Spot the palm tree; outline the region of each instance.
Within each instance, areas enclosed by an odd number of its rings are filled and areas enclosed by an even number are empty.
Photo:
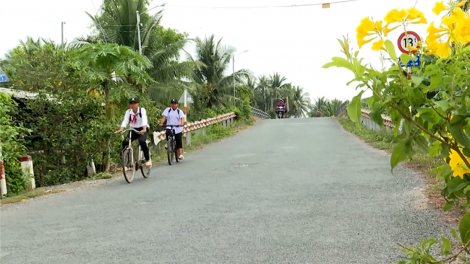
[[[326,106],[327,102],[327,98],[326,100],[325,97],[317,97],[314,101],[313,105],[311,106],[311,110],[309,114],[310,117],[320,117],[325,116],[324,110]]]
[[[202,66],[202,63],[195,61],[188,61],[180,62],[180,53],[190,41],[185,34],[181,34],[171,29],[164,29],[160,24],[162,16],[162,10],[151,16],[142,13],[147,10],[148,0],[142,0],[130,1],[126,0],[105,0],[101,8],[102,13],[96,16],[92,16],[87,13],[93,21],[93,25],[97,34],[93,36],[89,36],[85,38],[77,38],[72,45],[74,47],[80,47],[87,44],[94,43],[115,43],[129,47],[134,50],[138,50],[137,26],[136,11],[141,12],[141,30],[142,52],[151,62],[153,67],[146,70],[155,82],[154,84],[148,87],[148,95],[152,100],[156,101],[159,108],[167,105],[170,98],[179,97],[183,90],[189,84],[182,79],[191,81],[192,75],[194,69]],[[168,35],[173,36],[169,42],[167,37]]]
[[[328,116],[329,117],[334,116],[337,111],[342,104],[344,102],[336,98],[332,100],[328,100],[323,110],[324,112],[324,116]]]
[[[260,96],[258,100],[256,101],[260,102],[261,100],[263,108],[263,110],[266,111],[268,110],[267,103],[271,101],[269,94],[270,82],[271,82],[269,77],[264,75],[263,75],[258,78],[258,81],[257,90],[261,91],[260,92]]]
[[[277,98],[281,97],[281,90],[286,88],[292,84],[286,82],[287,78],[283,77],[278,73],[274,73],[273,75],[270,75],[270,90],[271,100]],[[271,105],[271,107],[274,107],[274,105]]]
[[[298,86],[291,86],[293,87],[289,88],[290,91],[288,95],[289,101],[289,110],[288,115],[293,116],[291,115],[295,115],[299,117],[302,116],[306,116],[310,108],[311,102],[310,103],[310,98],[308,92],[304,92],[302,88]]]
[[[143,54],[151,53],[151,51],[147,52],[147,47],[149,47],[153,30],[158,26],[162,17],[162,10],[151,16],[142,13],[146,11],[148,2],[145,0],[135,0],[131,1],[127,0],[108,0],[103,2],[101,15],[93,16],[87,12],[87,14],[92,20],[97,31],[99,38],[105,42],[118,44],[130,47],[135,50],[138,50],[139,42],[137,35],[137,20],[136,11],[142,14],[140,19],[141,25],[141,43]]]
[[[223,47],[220,40],[216,42],[214,34],[203,40],[198,37],[194,40],[196,47],[196,59],[188,54],[188,60],[192,62],[201,62],[204,66],[194,70],[192,78],[195,82],[192,89],[193,98],[198,97],[203,105],[208,108],[215,106],[223,107],[227,105],[230,100],[234,100],[233,95],[233,87],[234,83],[239,84],[243,83],[250,75],[249,70],[242,69],[228,76],[224,74],[228,70],[231,59],[233,55],[234,49],[230,47]]]

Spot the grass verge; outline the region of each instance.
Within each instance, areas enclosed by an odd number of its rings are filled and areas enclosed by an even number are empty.
[[[28,199],[30,199],[50,194],[60,193],[66,191],[64,190],[56,189],[54,190],[35,190],[22,193],[13,196],[7,197],[2,198],[0,201],[0,206],[6,204],[16,203],[24,201]]]

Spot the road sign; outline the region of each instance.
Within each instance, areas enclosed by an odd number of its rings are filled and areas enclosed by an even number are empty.
[[[190,104],[194,103],[192,98],[189,93],[188,93],[186,89],[185,89],[183,93],[179,99],[178,102],[180,103],[184,103],[184,98],[186,92],[186,103]]]
[[[409,45],[414,48],[419,48],[419,41],[421,40],[418,34],[412,31],[409,31],[402,33],[399,37],[397,42],[399,50],[403,53],[408,54],[412,53],[413,54],[417,51],[410,50],[406,47]]]
[[[5,73],[0,66],[0,83],[3,82],[7,82],[8,80],[8,79]]]
[[[415,61],[411,60],[409,60],[406,66],[407,67],[416,67],[420,66],[420,57],[421,56],[417,55],[417,59]],[[399,56],[399,60],[401,67],[405,67],[405,65],[401,62],[401,58]]]

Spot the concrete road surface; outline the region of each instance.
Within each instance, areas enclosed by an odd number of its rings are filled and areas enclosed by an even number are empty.
[[[402,252],[393,248],[398,243],[409,245],[417,243],[420,239],[447,233],[448,229],[439,220],[440,212],[426,207],[423,195],[417,190],[423,186],[422,177],[400,167],[393,176],[390,172],[389,157],[367,145],[343,130],[334,118],[290,119],[260,121],[256,126],[199,151],[187,154],[184,161],[175,165],[155,167],[150,178],[144,180],[139,173],[132,184],[127,184],[122,177],[101,187],[51,196],[1,208],[1,264],[126,263],[317,263],[326,264],[351,263],[368,264],[397,263]]]

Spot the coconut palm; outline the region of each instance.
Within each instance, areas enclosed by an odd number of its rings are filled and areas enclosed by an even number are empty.
[[[327,99],[324,97],[317,97],[314,101],[311,107],[311,110],[309,114],[310,117],[320,117],[325,116],[325,112],[324,110],[326,106],[327,102]]]
[[[257,102],[262,102],[258,105],[262,106],[263,111],[268,111],[268,104],[269,103],[266,103],[271,101],[269,94],[270,95],[269,90],[270,92],[270,82],[271,82],[269,77],[265,75],[263,75],[258,78],[257,90],[259,91],[259,96],[257,100]]]
[[[148,0],[142,0],[130,1],[126,0],[105,0],[101,8],[102,12],[96,16],[92,16],[87,13],[93,21],[93,25],[97,34],[93,36],[89,36],[85,38],[77,38],[71,46],[78,47],[92,43],[115,43],[129,47],[137,51],[138,47],[136,10],[141,13],[141,37],[142,53],[152,62],[152,67],[147,71],[155,82],[154,85],[148,86],[148,95],[153,100],[161,107],[168,104],[169,99],[180,96],[187,84],[183,79],[191,80],[193,69],[203,66],[201,62],[195,61],[188,61],[180,62],[180,55],[189,41],[185,34],[181,34],[171,29],[164,29],[160,24],[162,16],[162,10],[151,16],[142,13],[147,10]]]
[[[281,91],[291,85],[291,84],[286,82],[287,80],[288,79],[282,76],[278,73],[274,73],[273,75],[270,75],[270,91],[271,99],[275,99],[281,97]]]
[[[288,115],[292,116],[294,115],[299,117],[301,116],[305,116],[308,114],[310,107],[311,104],[309,94],[308,92],[304,92],[302,87],[297,86],[292,86],[286,89],[289,91],[286,95],[289,99],[288,101],[289,105],[289,110]]]
[[[344,102],[336,98],[332,100],[328,100],[323,110],[324,112],[324,116],[330,117],[335,115],[335,114],[343,103]]]
[[[196,97],[200,98],[200,103],[209,108],[216,106],[222,107],[227,106],[229,102],[235,99],[233,96],[233,84],[242,84],[250,75],[248,70],[242,69],[227,76],[225,72],[229,69],[229,65],[234,52],[234,48],[221,46],[221,39],[216,42],[214,35],[209,36],[204,39],[196,38],[194,42],[196,46],[196,57],[194,58],[188,54],[188,60],[192,62],[201,62],[205,66],[195,69],[193,72],[192,78],[195,82],[191,90],[194,99]]]

